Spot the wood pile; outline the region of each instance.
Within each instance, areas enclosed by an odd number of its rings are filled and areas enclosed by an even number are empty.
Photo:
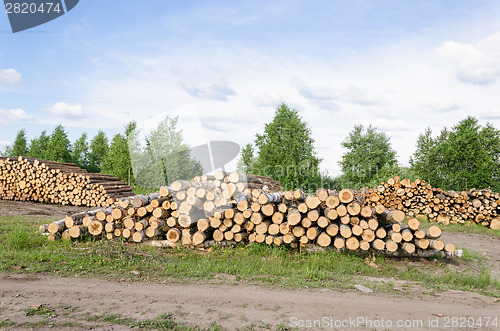
[[[413,182],[407,179],[401,179],[397,176],[387,180],[376,188],[363,190],[363,195],[366,199],[366,205],[374,207],[380,204],[388,208],[396,209],[405,212],[408,216],[425,215],[431,220],[445,224],[454,223],[471,223],[471,222],[495,229],[500,229],[500,194],[487,189],[480,190],[474,189],[459,192],[453,191],[445,191],[441,188],[435,188],[425,182],[425,181],[417,179]]]
[[[64,163],[34,159],[20,156],[16,158],[0,157],[0,199],[9,200],[45,202],[65,205],[86,206],[94,207],[99,206],[109,206],[114,204],[117,198],[133,195],[132,188],[126,183],[111,175],[96,173],[89,173],[72,163]]]
[[[196,182],[176,181],[168,187],[162,187],[158,192],[123,199],[115,206],[67,217],[63,220],[42,226],[40,230],[50,232],[49,239],[54,240],[61,237],[78,238],[91,235],[100,238],[130,241],[138,243],[145,242],[158,246],[178,246],[203,247],[217,243],[224,245],[229,244],[265,243],[271,245],[287,245],[300,248],[312,246],[360,251],[374,251],[394,255],[429,256],[439,252],[454,253],[454,244],[447,244],[440,240],[441,229],[436,226],[421,230],[419,219],[411,218],[404,222],[406,215],[402,211],[388,209],[379,204],[374,208],[365,205],[365,199],[360,193],[346,189],[339,192],[320,189],[314,195],[307,195],[300,191],[271,191],[271,185],[280,186],[269,178],[235,173],[225,174],[218,173],[213,177],[199,177]]]

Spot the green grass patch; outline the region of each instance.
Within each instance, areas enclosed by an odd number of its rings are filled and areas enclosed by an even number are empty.
[[[47,305],[36,305],[38,306],[33,306],[25,309],[24,312],[25,312],[25,316],[30,316],[37,315],[48,318],[52,318],[57,317],[57,314],[55,313],[55,309]]]
[[[472,291],[500,297],[500,284],[498,280],[491,279],[489,271],[481,266],[481,262],[475,254],[468,254],[463,263],[455,260],[451,262],[446,259],[400,259],[378,256],[370,257],[331,250],[324,252],[299,252],[288,247],[271,247],[259,244],[234,247],[214,247],[208,251],[198,251],[190,249],[160,249],[144,246],[89,239],[83,242],[72,243],[68,241],[49,242],[36,231],[40,221],[25,217],[10,217],[0,216],[1,228],[0,233],[0,271],[57,274],[65,276],[77,276],[98,277],[126,281],[174,281],[199,280],[212,283],[238,283],[301,288],[310,287],[321,287],[339,290],[351,289],[365,277],[390,278],[417,282],[427,288],[437,290],[452,289]]]
[[[0,327],[2,328],[6,328],[14,326],[16,323],[12,321],[7,319],[8,320],[4,320],[0,321]]]
[[[106,322],[111,324],[120,325],[129,325],[134,324],[135,320],[131,318],[125,318],[120,314],[105,314],[105,313],[97,315],[92,315],[88,312],[85,317],[85,320],[91,322]]]
[[[124,317],[120,314],[106,314],[92,315],[88,313],[84,316],[87,322],[103,322],[115,325],[125,325],[132,329],[150,329],[161,330],[184,331],[207,330],[213,331],[222,330],[222,327],[213,322],[207,328],[202,328],[194,327],[182,322],[176,320],[172,313],[162,314],[153,319],[139,320]]]

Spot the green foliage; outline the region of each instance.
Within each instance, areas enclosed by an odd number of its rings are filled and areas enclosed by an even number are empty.
[[[28,153],[28,149],[25,129],[21,129],[17,134],[17,135],[11,150],[9,151],[10,155],[8,156],[26,156]]]
[[[70,162],[72,161],[70,149],[71,145],[63,126],[58,124],[54,130],[49,139],[46,152],[47,158],[49,160],[60,162]]]
[[[87,140],[87,133],[83,132],[80,138],[78,138],[72,146],[71,151],[72,158],[74,163],[79,167],[87,169],[89,165],[88,154],[89,146]]]
[[[24,310],[25,314],[25,316],[30,316],[37,315],[45,317],[50,318],[56,317],[57,315],[55,312],[54,308],[51,307],[47,305],[41,304],[43,305],[38,305],[27,308]]]
[[[167,117],[158,124],[157,128],[151,131],[146,137],[146,143],[144,147],[140,144],[139,134],[139,130],[134,130],[129,136],[130,157],[134,171],[134,176],[136,184],[144,187],[156,188],[179,179],[185,179],[189,180],[198,175],[203,174],[203,169],[200,163],[191,157],[189,146],[183,143],[182,130],[177,129],[178,117]]]
[[[102,162],[102,172],[112,174],[124,181],[130,181],[129,174],[131,177],[131,164],[129,150],[128,141],[127,137],[120,134],[116,134],[113,138],[110,146],[108,154],[104,158]]]
[[[411,166],[420,176],[434,186],[446,189],[461,190],[478,189],[490,187],[495,191],[500,190],[500,132],[489,123],[483,127],[479,125],[477,119],[470,116],[460,122],[450,130],[444,128],[436,138],[432,138],[432,131],[428,129],[418,137],[416,150],[410,161]]]
[[[47,159],[49,158],[48,151],[48,147],[50,139],[50,137],[48,136],[46,131],[44,129],[40,135],[40,136],[35,138],[31,140],[30,147],[28,154],[29,157],[41,159]]]
[[[137,123],[133,121],[126,124],[124,135],[120,134],[115,135],[110,146],[108,154],[103,160],[103,167],[102,171],[106,173],[110,173],[116,176],[122,180],[126,181],[130,184],[134,184],[134,178],[130,154],[130,147],[134,144],[130,142],[133,138],[133,134],[137,128]],[[134,190],[136,193],[138,188],[135,186]]]
[[[247,144],[244,156],[244,162],[250,173],[272,177],[280,182],[285,189],[301,188],[310,191],[311,185],[318,186],[321,181],[321,175],[319,171],[319,164],[321,160],[317,158],[314,146],[314,140],[311,136],[311,131],[303,121],[296,110],[282,104],[276,110],[273,120],[269,123],[265,125],[264,133],[256,135],[255,145],[258,149],[255,161],[252,161],[252,153]]]
[[[240,153],[241,155],[239,159],[238,160],[237,167],[237,171],[241,173],[250,173],[255,161],[254,152],[253,146],[251,144],[247,144],[242,148]]]
[[[89,172],[100,172],[102,167],[102,163],[104,159],[107,155],[109,150],[108,140],[105,134],[102,130],[99,130],[97,134],[92,139],[90,143],[90,150],[88,153],[88,160],[89,164],[87,168]]]
[[[396,153],[392,148],[386,134],[377,132],[376,129],[370,126],[366,129],[361,125],[356,125],[345,140],[342,142],[342,146],[347,150],[339,163],[341,166],[343,174],[341,180],[344,187],[359,188],[366,186],[371,182],[379,179],[378,175],[385,165],[387,170],[397,165],[396,157]]]

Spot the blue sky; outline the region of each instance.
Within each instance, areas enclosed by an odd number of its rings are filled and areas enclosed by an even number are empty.
[[[146,132],[165,115],[179,115],[187,143],[195,145],[210,139],[234,141],[242,145],[252,141],[272,117],[276,106],[283,102],[297,109],[312,130],[318,154],[323,160],[321,167],[332,175],[340,174],[338,162],[343,152],[341,142],[356,124],[373,125],[388,135],[401,163],[407,165],[418,135],[430,126],[436,134],[445,126],[450,127],[470,114],[484,123],[488,121],[500,129],[500,3],[494,1],[166,1],[82,0],[72,11],[42,26],[14,34],[10,30],[7,15],[0,13],[0,148],[12,142],[18,130],[25,128],[31,139],[43,130],[52,131],[57,124],[64,124],[72,142],[85,131],[92,135],[102,128],[109,137],[121,131],[128,121],[137,120]]]

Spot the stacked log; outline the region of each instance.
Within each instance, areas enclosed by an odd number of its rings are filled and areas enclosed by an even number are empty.
[[[80,233],[110,239],[119,239],[138,243],[148,241],[156,245],[202,247],[215,243],[223,244],[236,243],[248,244],[253,242],[279,246],[284,245],[301,248],[315,245],[326,248],[333,248],[354,251],[374,251],[383,253],[416,256],[429,256],[437,252],[453,253],[455,247],[451,244],[446,244],[440,240],[441,230],[436,225],[426,229],[420,229],[420,222],[415,218],[406,219],[406,214],[398,210],[390,210],[380,205],[375,208],[368,207],[361,193],[346,189],[339,192],[320,189],[314,194],[308,195],[299,190],[273,192],[269,189],[247,187],[240,191],[237,181],[235,190],[213,184],[215,179],[206,177],[193,182],[175,181],[168,187],[162,187],[158,192],[123,199],[113,207],[75,215],[40,228],[54,234],[68,231],[71,238],[78,238]],[[234,174],[233,178],[244,178],[239,174]]]
[[[425,181],[417,179],[413,182],[407,179],[401,179],[397,176],[382,183],[377,188],[371,189],[366,189],[363,195],[366,199],[367,206],[375,207],[378,203],[388,208],[401,210],[410,216],[425,215],[431,220],[444,224],[455,223],[474,223],[495,229],[500,229],[500,194],[493,192],[489,189],[478,190],[474,189],[459,192],[453,191],[445,191],[441,188],[435,188],[425,182]]]
[[[132,188],[126,183],[111,175],[95,173],[89,173],[72,163],[65,163],[41,160],[19,156],[18,158],[0,157],[0,199],[7,200],[44,202],[64,205],[87,206],[93,207],[98,206],[109,206],[114,204],[117,198],[133,195]]]
[[[242,192],[246,189],[259,189],[272,192],[276,192],[282,190],[280,182],[270,177],[247,174],[242,174],[235,172],[216,171],[213,175],[208,175],[196,176],[192,181],[199,182],[211,182],[215,188],[220,188],[224,190],[237,191]]]

